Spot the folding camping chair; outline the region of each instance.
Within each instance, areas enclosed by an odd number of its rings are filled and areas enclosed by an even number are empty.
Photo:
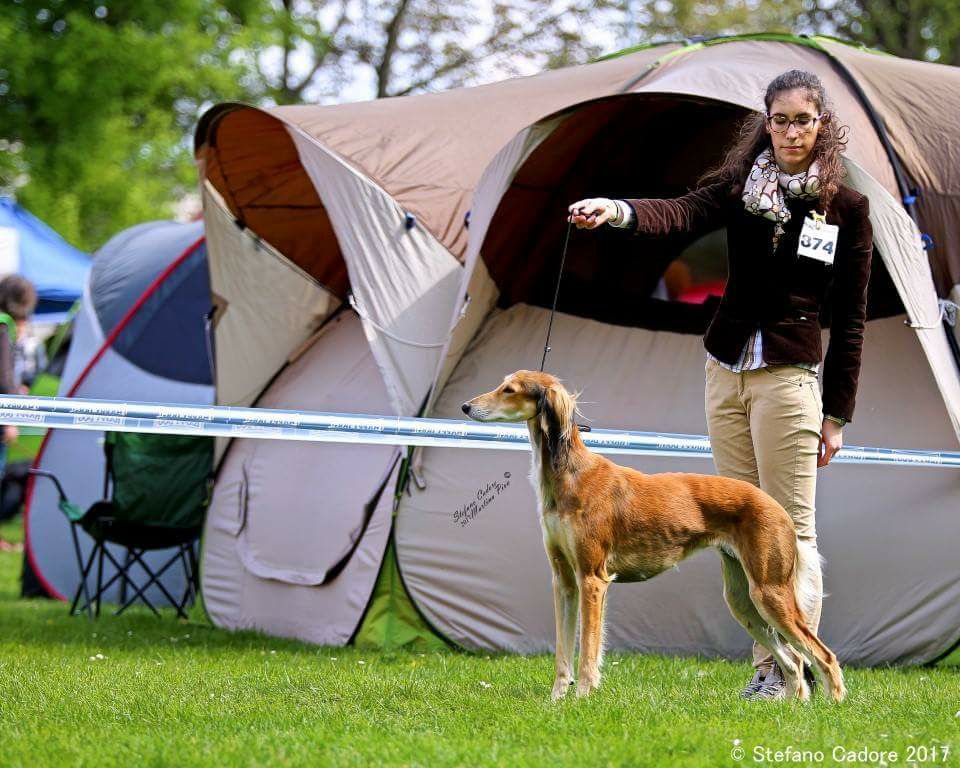
[[[73,544],[80,572],[80,581],[71,604],[70,614],[85,610],[91,618],[100,614],[101,597],[119,580],[120,606],[113,615],[119,615],[138,599],[160,615],[145,593],[154,585],[181,617],[186,618],[184,609],[198,591],[198,569],[194,546],[202,527],[203,517],[210,500],[213,440],[203,437],[107,432],[104,445],[106,464],[103,498],[85,510],[70,501],[54,473],[33,469],[32,474],[49,479],[55,484],[59,497],[58,506],[70,522]],[[178,601],[162,582],[160,577],[178,562],[183,566],[186,582],[183,595]],[[171,548],[176,550],[160,567],[151,567],[144,559],[145,552]],[[84,561],[77,528],[83,529],[94,540],[94,546]],[[135,565],[146,574],[146,580],[138,585],[131,576]],[[121,562],[108,547],[110,543],[127,549]],[[87,580],[96,564],[96,587],[91,595]],[[104,583],[104,559],[117,571]],[[133,594],[127,597],[128,585]]]

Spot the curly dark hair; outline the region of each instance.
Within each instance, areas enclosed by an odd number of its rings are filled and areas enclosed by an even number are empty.
[[[13,319],[18,321],[27,320],[33,313],[36,307],[37,301],[36,289],[30,281],[20,275],[12,274],[0,279],[0,310],[10,315]]]
[[[765,110],[768,114],[775,98],[781,93],[795,89],[804,89],[816,106],[819,113],[824,113],[813,149],[811,161],[817,160],[820,171],[820,206],[825,210],[836,193],[846,173],[841,160],[841,154],[846,146],[849,127],[839,123],[822,83],[817,75],[803,70],[794,69],[780,74],[768,84],[764,98]],[[740,124],[737,138],[728,149],[722,162],[702,175],[696,186],[722,181],[729,182],[737,195],[742,194],[744,182],[756,157],[766,148],[772,149],[771,137],[765,130],[765,113],[752,112]]]

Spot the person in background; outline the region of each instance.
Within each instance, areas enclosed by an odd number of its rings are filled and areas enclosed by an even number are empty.
[[[19,275],[9,275],[0,280],[0,394],[18,394],[22,393],[16,365],[16,339],[25,332],[28,319],[34,312],[37,302],[36,290],[30,281]],[[16,425],[3,425],[0,443],[0,479],[5,470],[8,446],[17,439],[19,433]],[[5,544],[0,540],[0,548]]]

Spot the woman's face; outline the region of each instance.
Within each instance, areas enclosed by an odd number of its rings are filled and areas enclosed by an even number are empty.
[[[812,152],[821,124],[820,120],[814,120],[819,114],[816,104],[810,99],[806,90],[799,88],[782,92],[775,97],[769,109],[770,119],[765,121],[765,130],[770,136],[775,158],[779,166],[788,173],[795,173],[806,170],[812,160]],[[785,130],[779,133],[777,122],[786,123],[790,121]],[[801,125],[806,121],[807,126]]]

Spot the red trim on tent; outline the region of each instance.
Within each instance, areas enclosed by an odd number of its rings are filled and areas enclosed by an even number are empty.
[[[144,304],[158,289],[174,270],[204,243],[206,236],[202,236],[192,244],[162,271],[124,315],[112,330],[96,353],[86,365],[66,395],[72,397],[95,365],[102,357],[130,321]],[[35,476],[28,475],[24,507],[24,550],[33,571],[41,585],[51,598],[63,601],[67,600],[44,576],[32,551],[30,535],[29,519]],[[50,435],[53,430],[49,429],[44,437],[31,468],[38,468]]]

